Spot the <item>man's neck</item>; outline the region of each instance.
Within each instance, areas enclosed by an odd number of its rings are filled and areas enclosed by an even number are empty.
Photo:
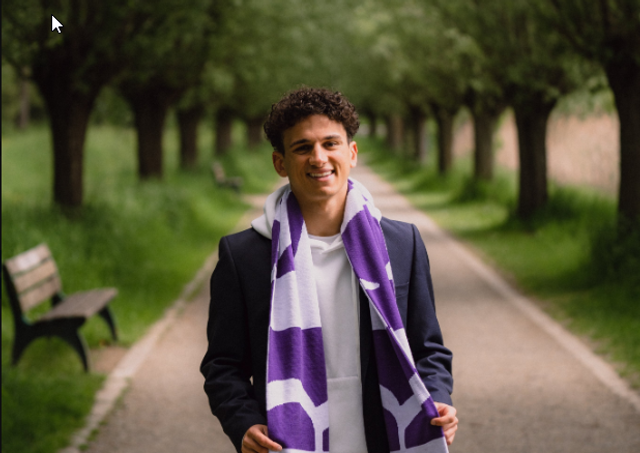
[[[346,202],[346,198],[342,203],[305,203],[301,208],[302,214],[309,234],[317,236],[332,236],[339,233],[344,215],[344,210]]]

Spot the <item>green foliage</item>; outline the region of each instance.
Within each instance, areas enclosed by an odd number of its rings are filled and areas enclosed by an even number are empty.
[[[438,9],[430,2],[409,1],[403,2],[374,0],[361,3],[354,11],[352,40],[358,52],[356,58],[351,62],[353,76],[344,80],[349,92],[353,91],[358,104],[378,114],[403,113],[407,105],[427,113],[430,104],[437,104],[455,112],[460,105],[469,81],[470,61],[479,54],[474,42],[456,28],[444,23]]]
[[[220,160],[227,176],[241,176],[243,180],[242,193],[254,194],[270,192],[273,186],[274,182],[280,178],[275,171],[271,159],[272,147],[267,141],[263,141],[257,149],[249,149],[247,141],[247,136],[246,125],[242,122],[234,122],[232,130],[233,144],[228,153],[221,157],[215,157]]]
[[[558,32],[542,25],[537,19],[534,3],[524,0],[505,2],[498,0],[481,2],[454,1],[437,1],[447,21],[459,28],[461,32],[471,37],[481,51],[483,67],[498,84],[512,103],[524,103],[532,96],[543,96],[545,102],[553,102],[566,93],[580,86],[582,82],[594,69],[566,47]]]
[[[124,44],[123,48],[124,70],[117,79],[117,83],[125,87],[127,92],[147,90],[151,87],[161,87],[163,91],[186,89],[199,83],[205,63],[210,59],[216,25],[215,9],[214,2],[210,0],[191,0],[187,8],[182,0],[159,0],[152,2],[140,2],[136,4],[137,13],[146,18],[135,38]]]
[[[133,131],[129,129],[104,126],[89,129],[86,160],[87,204],[70,216],[51,204],[51,167],[49,130],[34,126],[27,132],[2,134],[2,260],[43,242],[48,243],[57,262],[66,293],[109,285],[118,288],[119,294],[112,302],[122,346],[134,343],[178,296],[208,255],[213,253],[220,237],[235,225],[246,206],[232,190],[216,188],[205,155],[192,172],[178,171],[177,132],[173,129],[167,132],[166,177],[164,181],[137,182]],[[3,447],[8,451],[53,453],[66,444],[71,433],[82,425],[104,376],[83,373],[80,359],[67,344],[56,339],[39,339],[29,346],[17,367],[9,367],[13,339],[13,322],[3,285],[2,310],[2,341]],[[271,187],[277,176],[271,169],[267,145],[256,151],[232,150],[227,170],[245,178],[251,191],[264,191]],[[102,320],[94,316],[80,329],[93,351],[111,343],[108,329]],[[200,148],[211,149],[211,131],[202,134]]]
[[[3,60],[2,63],[2,123],[3,131],[7,126],[10,127],[15,123],[19,113],[19,81],[15,69]]]
[[[640,254],[640,225],[626,224],[619,225],[609,220],[594,225],[590,235],[592,276],[604,280],[612,284],[635,289],[640,298]],[[621,229],[625,230],[625,234],[621,234]]]
[[[458,203],[462,203],[492,200],[510,207],[514,202],[514,194],[515,190],[514,181],[502,172],[491,181],[478,180],[472,177],[467,177],[465,181],[454,191],[452,201]]]
[[[119,95],[113,87],[107,86],[102,90],[95,103],[91,118],[91,122],[96,125],[111,125],[125,127],[132,127],[134,123],[133,113],[131,109],[124,99]]]
[[[246,0],[227,4],[219,10],[219,27],[216,31],[216,43],[211,61],[207,68],[205,79],[211,91],[211,96],[216,105],[230,109],[243,118],[263,116],[268,112],[270,105],[288,91],[302,85],[338,88],[343,78],[348,61],[355,53],[347,44],[349,33],[349,10],[352,2],[330,0],[325,2],[305,2],[298,0]]]
[[[143,3],[124,0],[115,0],[108,2],[92,2],[84,0],[79,2],[57,1],[53,3],[41,0],[9,0],[2,3],[2,43],[3,57],[17,68],[29,67],[40,74],[40,89],[48,91],[55,83],[71,82],[74,92],[86,94],[105,83],[122,65],[133,39],[150,21]],[[62,33],[51,33],[51,10],[55,10],[56,18],[64,25]]]
[[[580,118],[584,118],[589,115],[597,115],[601,114],[616,115],[616,109],[614,96],[603,75],[598,75],[587,80],[583,86],[566,96],[561,98],[554,110],[555,113],[567,116],[576,116]]]
[[[552,186],[548,205],[525,223],[514,216],[516,191],[515,176],[510,172],[500,169],[494,182],[477,184],[469,179],[470,161],[458,160],[451,173],[445,177],[439,176],[431,166],[420,168],[391,153],[379,142],[370,143],[361,139],[359,144],[364,157],[381,174],[409,197],[416,206],[424,210],[440,225],[477,248],[486,260],[497,267],[507,278],[539,301],[543,308],[567,324],[576,332],[589,338],[598,352],[604,354],[619,365],[618,370],[635,386],[640,386],[640,303],[640,258],[640,229],[628,225],[629,234],[621,235],[616,221],[616,207],[613,200],[584,189]]]
[[[2,131],[10,131],[19,125],[19,121],[22,96],[25,97],[28,103],[29,122],[42,122],[46,117],[44,104],[35,86],[27,79],[26,82],[21,81],[14,67],[13,67],[3,59],[2,62]]]
[[[635,61],[636,66],[640,64],[640,3],[636,0],[580,0],[568,1],[546,0],[536,0],[533,4],[540,21],[562,35],[566,45],[588,58],[597,61],[606,66],[612,63],[626,61]]]

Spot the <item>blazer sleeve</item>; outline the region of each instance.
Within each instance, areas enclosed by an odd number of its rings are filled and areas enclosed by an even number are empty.
[[[408,293],[407,316],[406,325],[408,338],[418,372],[434,401],[452,405],[451,394],[453,389],[452,366],[452,352],[444,346],[442,334],[436,315],[433,287],[431,278],[429,260],[424,243],[415,225],[412,225],[414,244],[412,269]]]
[[[251,358],[250,339],[245,302],[237,271],[227,238],[222,238],[219,245],[219,259],[210,281],[211,297],[207,330],[208,348],[201,365],[201,371],[205,379],[204,387],[213,414],[219,419],[224,431],[229,437],[237,451],[240,452],[242,439],[247,430],[255,424],[266,424],[266,418],[261,414],[251,381]]]

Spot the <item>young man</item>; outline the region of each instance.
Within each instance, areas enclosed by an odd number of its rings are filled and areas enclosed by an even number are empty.
[[[290,93],[273,106],[264,129],[274,148],[273,164],[278,175],[289,178],[289,184],[268,196],[263,215],[252,222],[252,228],[220,240],[219,261],[211,279],[211,300],[208,330],[209,346],[201,367],[211,408],[238,452],[303,451],[341,453],[444,452],[455,436],[458,421],[452,403],[451,352],[445,348],[436,316],[427,254],[417,229],[413,225],[382,218],[366,188],[348,176],[357,163],[358,145],[352,140],[360,124],[354,107],[341,94],[322,89],[303,88]]]

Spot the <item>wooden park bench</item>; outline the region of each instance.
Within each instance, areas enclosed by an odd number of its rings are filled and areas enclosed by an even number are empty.
[[[3,267],[5,283],[15,323],[15,335],[11,363],[16,364],[31,341],[44,336],[58,336],[70,344],[80,355],[85,371],[89,371],[89,358],[86,343],[79,330],[86,320],[96,313],[104,319],[109,326],[113,339],[118,340],[114,319],[108,304],[117,294],[116,288],[108,288],[79,292],[66,297],[62,291],[62,286],[56,264],[47,245],[41,244],[5,261]],[[34,321],[30,321],[25,314],[47,300],[51,300],[52,308]]]
[[[241,188],[243,184],[243,177],[227,177],[222,166],[218,161],[214,161],[211,166],[211,170],[215,181],[218,186],[223,187],[228,187],[239,193]]]

